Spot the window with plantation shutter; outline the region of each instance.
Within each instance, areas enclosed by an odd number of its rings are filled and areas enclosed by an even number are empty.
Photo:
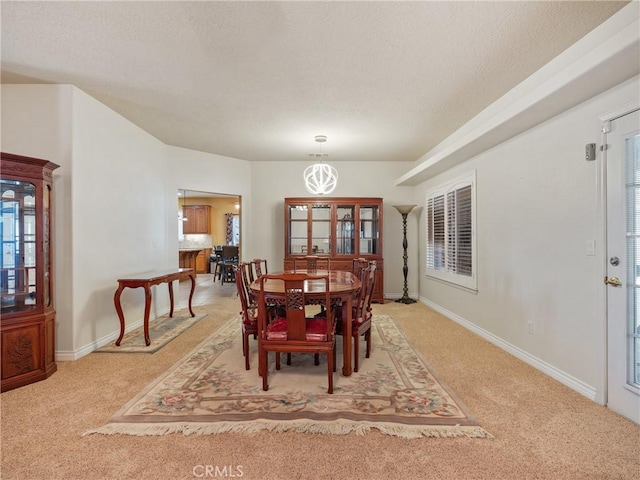
[[[426,261],[427,275],[475,290],[477,289],[475,251],[475,171],[470,174],[428,192],[426,198]]]

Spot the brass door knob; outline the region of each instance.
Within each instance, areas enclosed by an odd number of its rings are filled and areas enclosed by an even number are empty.
[[[605,277],[605,284],[615,286],[617,287],[622,286],[622,282],[620,281],[618,277],[614,276],[610,277]]]

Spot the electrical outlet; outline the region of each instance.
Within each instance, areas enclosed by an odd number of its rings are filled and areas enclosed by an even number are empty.
[[[527,328],[528,334],[534,335],[533,334],[533,322],[531,321],[530,320],[527,324]]]

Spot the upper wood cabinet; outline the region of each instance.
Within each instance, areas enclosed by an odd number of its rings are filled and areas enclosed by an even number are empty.
[[[315,255],[331,258],[331,269],[352,270],[353,258],[361,257],[377,261],[377,274],[373,301],[383,302],[383,274],[382,239],[383,200],[379,198],[355,197],[299,197],[297,198],[285,198],[285,245],[284,268],[292,270],[294,259],[307,255]]]
[[[208,205],[188,205],[183,207],[183,216],[187,219],[183,224],[183,234],[211,234],[211,207]]]

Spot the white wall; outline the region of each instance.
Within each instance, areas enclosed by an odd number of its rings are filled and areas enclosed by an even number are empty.
[[[424,204],[425,193],[431,188],[473,169],[477,170],[477,219],[478,293],[474,294],[427,277],[425,267],[421,264],[421,295],[424,301],[524,358],[584,394],[601,401],[605,386],[605,353],[602,284],[603,246],[599,244],[596,257],[586,255],[586,241],[599,239],[602,227],[599,215],[598,179],[599,162],[584,161],[584,146],[588,143],[600,143],[600,116],[632,101],[638,102],[639,81],[636,77],[547,121],[419,185],[416,189],[415,201]],[[425,250],[424,217],[420,221],[420,251],[423,259]],[[527,322],[533,322],[533,335],[527,333]]]
[[[65,287],[72,284],[71,192],[72,126],[72,105],[73,87],[66,85],[1,85],[2,98],[1,109],[2,128],[1,151],[46,159],[61,166],[53,172],[54,187],[53,238],[54,253],[53,257],[54,305],[57,311],[56,320],[57,343],[67,349],[71,349],[73,336],[72,289]]]
[[[382,197],[384,202],[383,225],[384,293],[391,298],[401,296],[403,287],[402,260],[402,222],[400,214],[391,206],[395,204],[408,204],[413,198],[413,187],[394,187],[394,180],[412,166],[410,162],[330,162],[338,171],[338,185],[330,197]],[[251,178],[253,197],[252,205],[251,244],[255,256],[268,259],[270,271],[282,269],[284,256],[284,197],[304,197],[311,196],[304,187],[303,171],[309,164],[302,162],[253,162],[251,166]],[[414,217],[408,219],[408,253],[410,261],[417,258],[417,224]],[[408,278],[409,293],[417,297],[418,271],[410,266]]]
[[[178,267],[178,252],[176,198],[178,188],[242,195],[244,203],[250,204],[250,167],[248,162],[167,146],[149,134],[75,87],[55,85],[2,85],[2,151],[48,159],[62,166],[54,172],[54,264],[56,323],[56,356],[59,361],[75,359],[114,339],[119,332],[119,322],[112,302],[118,278],[135,273]],[[144,295],[142,289],[126,289],[121,296],[128,329],[140,325],[144,310]],[[168,290],[164,284],[153,288],[152,318],[167,312],[169,307]],[[249,209],[242,215],[250,220]]]
[[[168,163],[164,144],[129,121],[78,89],[74,88],[73,105],[72,213],[73,275],[73,327],[74,337],[71,351],[76,352],[103,340],[120,329],[113,302],[113,296],[117,283],[117,278],[147,271],[177,267],[177,260],[169,255],[168,230],[169,214],[167,199],[171,192],[175,201],[175,192],[168,189]],[[121,298],[127,325],[142,318],[144,309],[144,293],[142,289],[125,289]],[[153,287],[152,317],[169,310],[167,285]],[[65,350],[61,338],[57,348]]]
[[[116,280],[123,275],[176,265],[168,263],[166,192],[167,163],[163,144],[136,126],[76,88],[68,85],[2,85],[2,151],[49,159],[62,167],[54,171],[54,305],[56,309],[56,354],[58,359],[70,359],[92,350],[101,340],[119,330],[119,324],[113,304],[113,294],[117,285]],[[133,323],[141,320],[143,309],[142,292],[123,293],[125,316]],[[168,294],[163,291],[154,296],[154,313],[168,308]],[[175,191],[171,198],[175,203]]]

